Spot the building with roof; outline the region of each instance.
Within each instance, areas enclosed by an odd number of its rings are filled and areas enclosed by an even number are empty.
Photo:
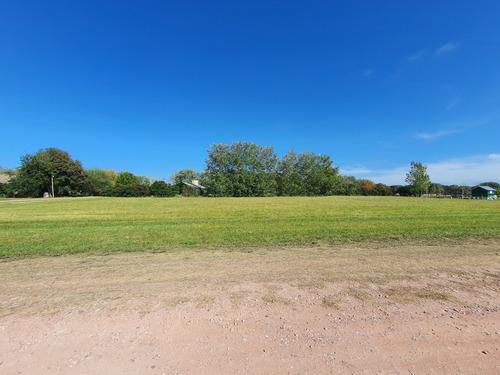
[[[203,194],[206,189],[206,187],[200,184],[198,180],[193,180],[190,182],[185,181],[183,182],[182,195],[185,196],[192,196],[203,195]]]
[[[497,196],[496,189],[493,188],[489,186],[484,186],[479,185],[472,188],[471,193],[473,199],[479,199],[496,200]]]

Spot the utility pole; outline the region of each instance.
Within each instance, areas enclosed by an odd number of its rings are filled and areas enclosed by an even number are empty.
[[[51,181],[52,195],[53,199],[55,197],[54,192],[54,176],[52,173],[51,177]]]

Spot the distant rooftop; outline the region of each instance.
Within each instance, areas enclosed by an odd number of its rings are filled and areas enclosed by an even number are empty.
[[[184,181],[183,184],[185,184],[187,186],[204,190],[206,189],[206,187],[199,184],[198,180],[192,180],[192,182],[190,182]]]
[[[482,185],[478,185],[480,186],[476,186],[485,190],[494,191],[496,191],[496,189],[492,188],[493,187]]]

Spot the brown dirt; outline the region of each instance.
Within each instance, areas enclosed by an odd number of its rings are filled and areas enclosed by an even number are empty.
[[[42,258],[0,262],[0,374],[174,374],[269,373],[273,374],[368,373],[422,374],[443,373],[499,374],[500,367],[500,240],[485,240],[459,243],[370,244],[335,247],[252,249],[238,251],[216,250],[182,250],[163,253],[140,253]]]

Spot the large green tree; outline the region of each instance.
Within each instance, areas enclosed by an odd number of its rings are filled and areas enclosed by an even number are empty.
[[[261,196],[276,195],[276,173],[277,157],[271,147],[263,147],[252,143],[236,142],[230,145],[224,144],[217,144],[212,146],[208,151],[207,164],[206,170],[203,174],[202,183],[207,186],[210,194],[218,196]]]
[[[338,169],[332,166],[332,162],[330,157],[325,155],[319,155],[312,153],[305,153],[297,154],[292,151],[284,155],[279,164],[277,177],[279,190],[279,195],[330,195],[343,193],[343,182],[338,173]]]
[[[299,155],[293,151],[289,151],[287,154],[283,155],[278,164],[277,173],[277,186],[279,195],[285,196],[306,195],[306,190],[304,180],[299,171]]]
[[[54,148],[48,148],[38,151],[37,153],[24,155],[21,159],[21,165],[12,183],[16,196],[37,197],[42,196],[44,192],[52,193],[52,177],[55,196],[75,196],[84,194],[86,185],[86,177],[80,162],[72,159],[67,152]]]
[[[431,184],[429,176],[427,173],[427,167],[423,163],[417,162],[411,162],[410,169],[406,176],[406,182],[410,187],[411,192],[415,195],[421,196],[423,194],[427,193]]]
[[[86,169],[85,173],[87,180],[87,193],[90,195],[95,195],[100,196],[111,195],[116,182],[117,176],[116,172],[112,170],[94,169]]]
[[[359,182],[355,177],[351,176],[340,176],[340,184],[338,193],[342,195],[359,195],[360,193],[360,187]]]
[[[116,185],[119,186],[125,186],[135,184],[140,184],[140,178],[132,173],[124,171],[119,173],[116,178]]]

